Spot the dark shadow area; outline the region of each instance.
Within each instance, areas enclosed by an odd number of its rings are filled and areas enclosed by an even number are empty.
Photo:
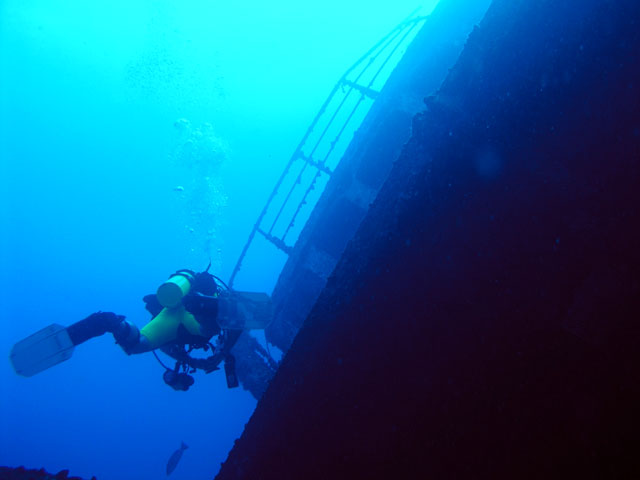
[[[640,4],[635,0],[496,0],[470,37],[461,57],[438,92],[426,99],[426,110],[414,118],[412,136],[336,267],[242,435],[218,475],[217,479],[388,478],[635,478],[640,474],[637,447],[640,350],[640,89]]]

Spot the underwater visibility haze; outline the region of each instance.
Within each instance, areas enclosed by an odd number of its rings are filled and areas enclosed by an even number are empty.
[[[379,39],[417,7],[414,0],[387,2],[203,1],[69,2],[57,3],[38,0],[3,0],[0,4],[0,275],[1,351],[7,355],[15,342],[50,324],[69,325],[97,311],[114,311],[141,327],[150,319],[141,300],[180,267],[201,271],[211,262],[211,271],[227,280],[254,221],[278,176],[329,91],[344,71]],[[72,475],[103,480],[164,478],[168,460],[182,441],[190,447],[171,467],[173,479],[213,478],[257,404],[245,389],[227,389],[223,373],[196,374],[196,384],[187,392],[175,392],[162,382],[162,369],[151,354],[126,356],[107,334],[77,347],[70,360],[29,379],[17,376],[8,361],[0,362],[0,465],[70,471]],[[237,288],[270,293],[284,260],[266,249],[255,252],[236,284]],[[423,1],[421,14],[428,14],[437,1]]]

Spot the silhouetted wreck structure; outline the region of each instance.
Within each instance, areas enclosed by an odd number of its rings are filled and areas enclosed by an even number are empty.
[[[229,281],[230,286],[239,272],[248,249],[256,237],[262,237],[288,256],[272,295],[276,316],[266,332],[268,342],[286,352],[307,317],[340,257],[379,191],[402,147],[409,140],[413,116],[424,108],[423,91],[435,92],[460,54],[470,31],[481,20],[491,0],[450,0],[440,4],[429,17],[411,15],[392,30],[350,67],[331,92],[296,149],[258,219],[242,252]],[[244,334],[234,349],[238,361],[238,375],[244,387],[259,399],[277,368],[268,353],[252,336]],[[351,139],[348,134],[353,123],[357,123],[364,110],[366,114]],[[384,70],[394,61],[394,56],[401,58],[387,79]],[[321,195],[315,202],[311,197],[318,191]],[[305,218],[303,207],[313,210]]]
[[[640,136],[640,3],[636,0],[495,0],[470,36],[455,66],[438,89],[428,69],[416,69],[411,76],[412,95],[425,98],[423,110],[414,117],[409,143],[377,146],[390,171],[377,177],[382,186],[364,215],[349,242],[305,320],[291,321],[295,333],[271,333],[272,340],[289,349],[244,432],[221,469],[217,479],[388,478],[638,478],[640,468],[636,445],[640,394]],[[337,195],[309,219],[310,229],[322,225],[323,216],[351,215]],[[468,2],[443,0],[438,8],[461,7]],[[359,182],[367,169],[367,163],[352,167]],[[407,116],[389,103],[389,118]],[[282,276],[296,278],[296,265],[289,265]],[[273,297],[285,296],[279,285]]]
[[[350,144],[290,253],[273,293],[273,299],[276,306],[276,318],[267,331],[268,340],[286,352],[310,311],[348,243],[352,238],[387,177],[404,144],[410,139],[412,118],[423,108],[424,92],[434,92],[441,84],[463,49],[466,39],[474,24],[480,21],[491,0],[445,1],[424,21],[419,32],[384,86]]]

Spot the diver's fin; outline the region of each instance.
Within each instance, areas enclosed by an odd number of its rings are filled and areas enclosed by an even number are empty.
[[[271,299],[266,293],[233,291],[225,295],[219,297],[217,322],[222,329],[236,330],[253,329],[265,329],[271,322],[273,318],[273,312]]]
[[[15,371],[20,375],[27,377],[32,376],[70,358],[74,350],[74,346],[65,327],[57,324],[52,324],[16,343],[13,347],[10,354],[10,360]]]

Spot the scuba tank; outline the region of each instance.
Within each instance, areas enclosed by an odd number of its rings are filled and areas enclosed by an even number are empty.
[[[194,271],[183,269],[171,275],[169,279],[158,287],[156,295],[159,302],[164,308],[174,308],[180,305],[183,297],[187,295],[193,286],[195,279]]]

